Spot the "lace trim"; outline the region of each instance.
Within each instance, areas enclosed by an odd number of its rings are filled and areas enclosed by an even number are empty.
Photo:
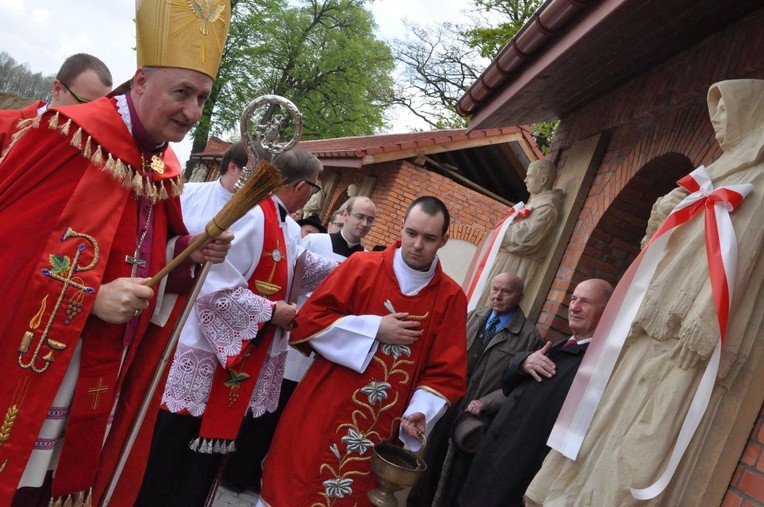
[[[284,375],[287,352],[285,350],[276,356],[270,355],[264,364],[259,374],[255,390],[250,401],[249,407],[254,417],[258,417],[268,412],[274,412],[278,405],[280,395],[282,379]]]
[[[179,343],[170,370],[161,402],[171,412],[176,413],[185,410],[197,418],[203,414],[211,391],[214,374],[217,362],[213,353]]]
[[[232,290],[226,289],[209,293],[198,298],[195,308],[200,330],[213,349],[221,365],[227,365],[227,358],[240,354],[242,350],[242,342],[254,339],[262,323],[269,321],[272,314],[272,303],[268,300],[254,294],[247,288],[239,287]]]
[[[314,291],[315,289],[328,275],[332,271],[339,265],[339,262],[308,251],[305,262],[305,269],[300,284],[300,294],[303,295]]]

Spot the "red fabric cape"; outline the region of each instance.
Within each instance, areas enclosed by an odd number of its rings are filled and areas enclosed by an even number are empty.
[[[15,309],[0,316],[0,328],[4,333],[0,346],[0,413],[7,434],[0,445],[0,465],[6,464],[0,482],[0,499],[10,503],[40,428],[60,384],[80,335],[83,340],[82,361],[63,452],[80,458],[72,472],[60,463],[54,487],[54,496],[90,488],[98,465],[106,420],[120,386],[116,377],[125,325],[108,324],[95,317],[87,317],[101,281],[130,275],[130,267],[123,259],[135,250],[137,203],[129,185],[104,169],[104,164],[91,156],[100,145],[102,160],[119,159],[130,168],[141,168],[141,157],[112,100],[101,99],[89,104],[65,107],[44,113],[37,127],[26,130],[0,164],[0,229],[6,241],[0,258],[7,271],[0,281],[7,307]],[[156,202],[150,271],[154,272],[164,265],[167,235],[185,234],[177,199]],[[152,308],[142,314],[132,349],[122,371],[129,372],[133,357],[149,324]],[[180,165],[170,149],[165,154],[166,172],[157,179],[166,180],[180,175]],[[71,298],[81,300],[81,312],[67,322],[64,310]],[[47,337],[34,364],[44,372],[25,367],[43,336]],[[51,271],[78,283],[80,287],[68,286],[50,275]],[[92,388],[105,385],[96,404]],[[50,128],[48,123],[57,114],[58,129]],[[66,239],[67,227],[80,235]],[[74,136],[82,137],[78,147],[71,146]],[[73,264],[93,269],[70,270]],[[71,118],[67,134],[60,129]],[[137,367],[151,367],[140,362]],[[83,147],[90,157],[83,156]]]
[[[0,110],[0,157],[5,152],[6,148],[10,145],[13,135],[18,129],[19,122],[25,119],[34,118],[37,114],[37,110],[46,103],[39,100],[20,110]]]
[[[463,395],[466,385],[466,298],[461,288],[438,268],[431,282],[414,297],[401,294],[392,266],[396,243],[383,252],[357,253],[350,257],[329,275],[300,310],[290,339],[292,343],[304,342],[345,315],[386,315],[385,300],[389,300],[397,311],[426,316],[422,321],[423,336],[407,350],[399,350],[397,355],[387,346],[380,345],[366,371],[361,374],[318,356],[294,393],[281,418],[264,467],[262,499],[273,506],[330,505],[367,505],[366,492],[376,486],[370,472],[371,444],[397,440],[399,421],[416,388],[421,388],[439,394],[453,404]],[[344,498],[329,498],[326,492],[332,489],[335,493],[345,487]]]

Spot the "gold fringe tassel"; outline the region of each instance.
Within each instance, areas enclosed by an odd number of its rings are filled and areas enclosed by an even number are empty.
[[[82,491],[61,497],[51,498],[49,502],[49,507],[92,507],[92,487],[86,491]]]

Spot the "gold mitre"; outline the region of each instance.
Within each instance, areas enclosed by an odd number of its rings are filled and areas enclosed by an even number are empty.
[[[230,0],[136,0],[136,17],[137,63],[139,67],[147,66],[174,67],[195,70],[215,78],[219,67],[231,16]]]

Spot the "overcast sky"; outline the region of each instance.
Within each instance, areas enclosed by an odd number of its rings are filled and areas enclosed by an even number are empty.
[[[74,53],[83,52],[92,54],[103,60],[111,70],[115,85],[128,80],[135,70],[134,0],[0,0],[0,15],[3,25],[0,35],[0,51],[7,51],[17,62],[27,63],[32,71],[47,74],[55,74],[65,58]],[[403,36],[402,16],[421,24],[444,21],[459,22],[464,1],[455,0],[375,0],[370,7],[378,24],[380,38],[387,39]],[[406,131],[410,127],[427,128],[412,116],[400,115],[393,126],[393,131]],[[173,145],[182,163],[187,160],[190,150],[189,139]]]

